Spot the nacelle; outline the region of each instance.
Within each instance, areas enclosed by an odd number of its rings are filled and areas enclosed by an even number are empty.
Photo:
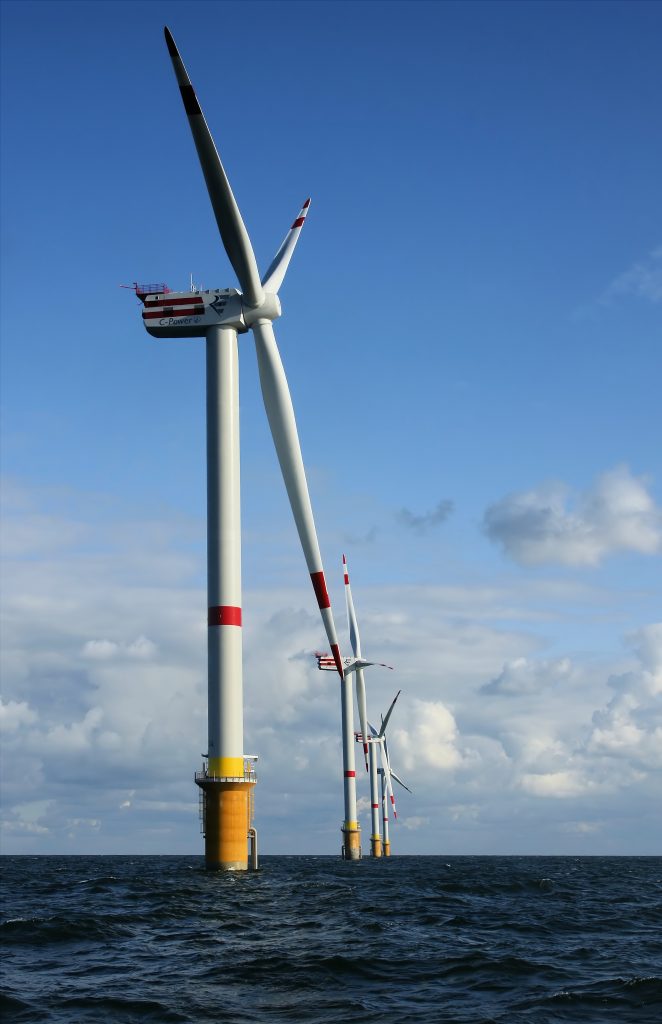
[[[266,293],[262,304],[257,308],[244,306],[242,294],[235,289],[211,289],[203,291],[155,293],[145,295],[142,299],[145,308],[142,314],[144,325],[149,334],[158,338],[173,338],[204,337],[211,326],[225,326],[244,334],[257,319],[275,320],[282,313],[277,295]]]

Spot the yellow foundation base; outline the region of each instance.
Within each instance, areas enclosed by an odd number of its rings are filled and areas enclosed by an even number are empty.
[[[382,843],[381,836],[377,835],[371,837],[371,856],[378,858],[382,856]]]
[[[383,856],[385,857],[389,857],[391,856],[390,847],[390,841],[384,841],[383,846]]]
[[[361,859],[360,832],[359,824],[351,823],[352,827],[347,823],[342,829],[344,840],[342,854],[344,860],[356,860]]]
[[[199,783],[204,790],[205,802],[205,865],[208,870],[245,871],[248,865],[249,796],[253,783],[239,782],[226,782],[206,780]]]

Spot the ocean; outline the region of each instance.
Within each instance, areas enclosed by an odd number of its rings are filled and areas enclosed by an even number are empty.
[[[545,1024],[593,1022],[645,1024],[662,1022],[662,858],[416,856],[346,863],[336,857],[264,856],[257,874],[206,873],[201,856],[2,857],[3,878],[2,931],[3,953],[1,1010],[3,1023],[103,1024],[210,1024],[340,1024],[390,1021],[394,1024]]]

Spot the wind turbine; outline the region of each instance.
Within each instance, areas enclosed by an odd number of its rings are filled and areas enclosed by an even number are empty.
[[[342,725],[342,762],[344,813],[344,820],[342,824],[342,860],[359,860],[361,856],[361,827],[357,810],[357,764],[354,754],[354,708],[351,699],[351,673],[356,672],[358,666],[376,665],[374,662],[367,662],[363,658],[343,657],[341,661],[342,665],[342,679],[340,685],[340,717]],[[334,659],[329,655],[316,651],[319,669],[323,672],[336,672]]]
[[[350,773],[345,769],[345,801],[346,817],[349,813],[356,819],[356,792],[352,737],[354,732],[353,711],[350,676],[355,674],[357,699],[366,767],[370,774],[372,814],[371,856],[381,856],[381,841],[379,833],[377,794],[377,773],[376,752],[369,744],[367,737],[368,724],[367,719],[365,683],[363,677],[363,668],[375,665],[388,668],[393,667],[364,659],[361,653],[360,637],[351,593],[346,555],[342,555],[348,622],[353,657],[342,658],[345,679],[343,680],[341,706],[342,720],[343,754],[347,770],[348,749],[352,751]],[[334,670],[334,663],[330,656],[317,653],[318,668],[322,670]]]
[[[401,691],[398,691],[385,717],[382,717],[379,733],[373,726],[369,724],[370,736],[368,741],[371,755],[371,765],[375,759],[374,752],[379,746],[381,763],[381,767],[377,768],[376,772],[381,778],[381,803],[383,810],[383,856],[390,857],[388,802],[392,804],[394,816],[397,820],[397,814],[392,785],[392,779],[409,792],[412,792],[393,770],[390,765],[386,736],[386,728],[392,712]],[[375,823],[378,819],[377,796],[377,784],[373,780],[371,774],[371,801],[373,820],[373,831],[379,832],[378,825],[375,829]]]
[[[237,334],[253,330],[262,394],[270,428],[302,547],[337,671],[343,679],[343,670],[312,511],[290,393],[271,322],[282,314],[278,294],[311,202],[307,199],[262,280],[249,237],[210,132],[173,37],[166,26],[165,37],[223,245],[241,287],[177,293],[160,286],[134,286],[145,307],[143,321],[148,333],[159,338],[206,337],[207,392],[208,654],[208,762],[194,778],[203,791],[206,867],[245,871],[252,788],[256,778],[243,751],[243,719],[238,372]]]

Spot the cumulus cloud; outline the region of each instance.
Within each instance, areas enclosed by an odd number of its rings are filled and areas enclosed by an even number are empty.
[[[399,523],[420,535],[427,533],[430,529],[444,522],[451,514],[454,508],[453,501],[446,499],[439,502],[433,510],[423,514],[414,514],[408,508],[404,507],[396,514],[396,518]]]
[[[157,649],[155,644],[145,636],[141,635],[131,642],[121,643],[105,639],[101,640],[89,640],[83,646],[81,653],[84,658],[102,661],[122,655],[129,658],[136,658],[142,660],[146,660],[153,657]]]
[[[447,707],[440,701],[423,701],[415,698],[409,705],[407,721],[404,726],[392,730],[392,742],[398,753],[399,761],[408,771],[432,768],[444,771],[450,771],[459,766],[463,757],[458,748],[459,731],[454,717]]]
[[[607,686],[614,694],[603,706],[593,711],[588,722],[578,722],[574,731],[560,719],[552,724],[557,736],[536,733],[536,727],[517,752],[518,773],[515,785],[534,797],[567,800],[610,794],[657,778],[662,767],[662,703],[659,698],[662,667],[662,623],[653,623],[642,628],[628,637],[627,642],[638,662],[629,671],[607,677]],[[568,696],[561,692],[557,698],[564,710],[568,705]],[[578,680],[578,670],[572,668],[562,676]]]
[[[480,692],[487,694],[502,694],[510,696],[517,696],[528,693],[536,693],[547,687],[553,686],[561,680],[566,680],[572,671],[572,664],[569,658],[556,659],[551,661],[535,660],[521,657],[507,662],[499,674],[488,683],[481,687]]]
[[[399,819],[401,823],[402,827],[410,831],[416,831],[429,825],[430,823],[430,818],[423,816],[411,816]]]
[[[586,846],[592,835],[563,823],[605,821],[599,837],[613,833],[613,807],[651,806],[657,759],[662,657],[662,624],[647,626],[630,635],[626,658],[619,656],[609,670],[569,658],[538,658],[541,623],[545,630],[571,596],[574,607],[596,608],[595,588],[566,582],[517,581],[514,585],[362,587],[356,580],[355,595],[365,653],[395,666],[397,674],[374,667],[366,675],[370,715],[377,720],[401,685],[403,692],[389,725],[389,752],[394,769],[415,793],[397,792],[399,817],[391,838],[400,852],[466,852],[531,850],[530,838],[556,831],[569,849],[574,837]],[[199,849],[196,790],[191,778],[206,740],[205,594],[202,585],[192,586],[186,564],[175,559],[167,573],[155,571],[169,554],[154,538],[170,532],[146,531],[141,573],[137,573],[132,549],[109,548],[106,529],[77,555],[75,574],[67,557],[9,559],[3,580],[6,623],[3,639],[4,802],[8,852],[189,852]],[[334,675],[317,671],[311,652],[323,642],[323,630],[304,577],[299,591],[247,585],[244,596],[244,681],[246,749],[258,754],[257,821],[267,852],[291,852],[291,821],[307,820],[306,843],[310,853],[336,850],[342,807],[340,692]],[[366,773],[358,772],[359,812],[369,830]]]
[[[632,296],[645,299],[653,303],[662,302],[662,245],[650,252],[646,258],[633,264],[629,269],[615,278],[603,293],[602,302],[607,304],[623,296]]]
[[[662,513],[649,493],[646,479],[634,477],[624,465],[603,474],[588,491],[572,500],[566,487],[559,483],[549,483],[531,491],[510,494],[488,508],[484,516],[484,529],[490,540],[501,545],[506,554],[522,565],[554,563],[576,566],[595,566],[611,553],[626,550],[647,554],[657,554],[662,548]]]
[[[584,778],[581,773],[575,770],[561,771],[535,774],[531,773],[524,773],[521,777],[520,782],[521,788],[532,795],[545,797],[562,798],[576,797],[595,787],[596,783],[589,779]]]
[[[0,729],[7,732],[17,730],[22,725],[29,725],[33,723],[37,720],[37,713],[24,701],[15,701],[11,700],[6,703],[0,698]]]
[[[630,634],[627,639],[629,644],[641,663],[645,673],[644,679],[651,693],[656,694],[662,693],[662,623],[654,623]]]
[[[588,752],[627,761],[636,771],[662,769],[662,636],[662,623],[653,623],[628,636],[628,642],[640,661],[640,667],[633,671],[609,677],[609,687],[616,692],[606,706],[595,711],[586,745]]]

